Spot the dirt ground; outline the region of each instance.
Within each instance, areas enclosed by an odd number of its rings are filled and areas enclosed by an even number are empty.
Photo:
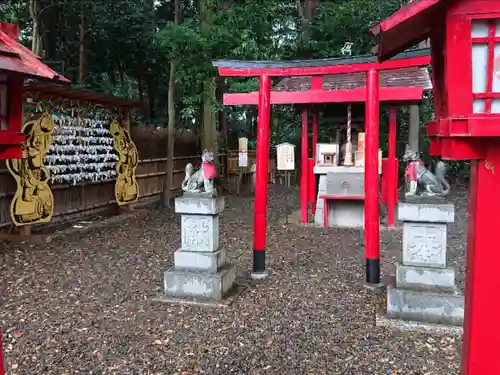
[[[163,271],[172,264],[174,251],[180,246],[179,217],[152,209],[84,231],[72,231],[45,244],[21,244],[3,243],[0,252],[0,323],[3,328],[5,357],[8,374],[78,374],[225,375],[230,374],[253,375],[277,374],[296,375],[322,374],[363,375],[452,375],[459,374],[459,339],[451,336],[399,331],[375,326],[376,296],[363,286],[364,274],[363,249],[357,231],[331,230],[325,235],[321,229],[283,224],[284,214],[298,209],[297,192],[273,185],[270,190],[267,264],[271,272],[268,278],[257,283],[248,280],[251,263],[253,197],[226,197],[226,209],[221,218],[221,245],[227,249],[238,270],[238,283],[249,287],[227,308],[154,304],[150,301],[162,292]],[[449,229],[449,264],[457,268],[459,283],[463,287],[467,213],[466,191],[460,189],[452,198],[456,208],[456,221]],[[383,274],[393,273],[395,259],[401,251],[401,230],[382,231],[382,252]]]

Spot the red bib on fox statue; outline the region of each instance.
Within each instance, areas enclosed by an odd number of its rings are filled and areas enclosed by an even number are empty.
[[[405,170],[405,178],[407,182],[412,181],[417,181],[418,179],[418,167],[420,166],[424,166],[424,162],[421,160],[416,160],[408,163]]]
[[[206,180],[210,180],[215,179],[216,175],[217,174],[216,169],[212,163],[208,162],[202,162],[203,176]]]

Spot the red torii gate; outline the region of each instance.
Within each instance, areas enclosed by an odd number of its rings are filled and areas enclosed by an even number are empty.
[[[357,57],[312,60],[282,61],[251,61],[217,60],[212,63],[218,70],[220,76],[229,77],[260,77],[259,93],[236,93],[224,95],[224,104],[229,105],[258,104],[257,156],[257,164],[254,211],[253,278],[262,278],[267,276],[265,261],[268,187],[268,161],[270,137],[270,113],[272,104],[301,104],[335,102],[366,102],[365,131],[366,136],[365,167],[365,238],[366,282],[372,284],[380,284],[379,205],[378,159],[379,139],[379,91],[381,100],[392,102],[422,100],[423,89],[419,87],[379,87],[379,70],[385,71],[404,68],[428,66],[430,59],[429,54],[419,51],[410,51],[401,54],[386,62],[378,63],[374,57],[361,56]],[[323,89],[323,76],[357,72],[366,73],[366,88],[361,88],[333,91]],[[271,91],[271,76],[279,77],[290,76],[311,76],[311,88],[305,91],[285,92]],[[307,151],[307,112],[303,111],[302,146]],[[307,177],[301,178],[301,189],[302,203],[307,202]],[[302,175],[307,176],[307,152],[303,152]],[[394,125],[390,127],[395,130],[395,112],[390,118]],[[313,143],[315,139],[315,120],[313,120]],[[375,94],[376,100],[365,100]],[[395,143],[390,152],[395,153]]]
[[[431,137],[430,151],[448,160],[471,160],[471,175],[469,185],[469,204],[464,331],[462,353],[462,375],[500,375],[500,357],[498,353],[498,339],[500,335],[500,310],[498,266],[498,224],[500,177],[498,173],[500,162],[500,0],[423,0],[410,3],[373,28],[372,32],[379,39],[375,51],[380,61],[387,60],[401,51],[426,39],[431,38],[432,66],[434,94],[435,120],[428,124],[427,134]],[[376,93],[372,93],[371,101],[377,100]]]

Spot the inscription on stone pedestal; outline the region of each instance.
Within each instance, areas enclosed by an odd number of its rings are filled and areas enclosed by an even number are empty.
[[[218,242],[218,216],[214,217],[210,216],[182,215],[181,230],[181,245],[183,250],[213,252],[211,251],[216,251],[219,245]]]
[[[408,265],[418,266],[437,267],[442,268],[446,267],[446,224],[410,223],[404,223],[403,236],[403,264]]]

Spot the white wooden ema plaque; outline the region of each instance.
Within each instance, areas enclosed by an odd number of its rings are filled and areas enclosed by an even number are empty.
[[[295,145],[288,143],[283,143],[276,146],[277,150],[277,170],[295,170],[295,160],[294,162],[295,156]]]

